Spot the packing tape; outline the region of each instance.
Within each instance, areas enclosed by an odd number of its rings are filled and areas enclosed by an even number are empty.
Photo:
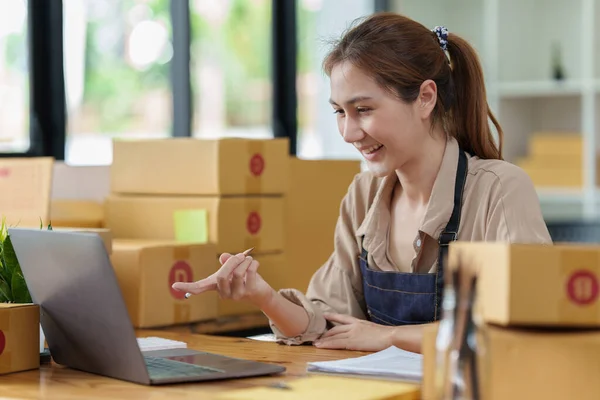
[[[261,236],[264,226],[264,222],[262,210],[262,201],[258,198],[247,198],[245,201],[245,223],[246,229],[244,233],[244,250],[254,247],[256,252],[261,251]]]
[[[6,368],[10,367],[10,352],[6,350],[7,348],[8,333],[10,329],[10,310],[3,310],[6,312],[0,312],[0,371]],[[7,363],[6,366],[2,364]]]
[[[190,246],[186,245],[175,245],[173,248],[173,261],[175,262],[181,260],[188,260],[190,257]]]
[[[264,141],[260,140],[248,140],[247,144],[248,162],[247,166],[248,172],[245,176],[245,193],[250,193],[255,194],[262,193],[262,177],[266,167],[264,151]]]
[[[13,370],[12,355],[10,351],[5,351],[7,352],[3,352],[0,356],[0,374],[10,372],[14,371]]]
[[[569,321],[586,322],[591,324],[600,319],[600,253],[596,250],[588,250],[574,249],[572,250],[562,250],[559,258],[560,266],[560,279],[562,283],[562,294],[559,298],[559,303],[557,309],[557,316],[560,321]]]
[[[174,323],[179,324],[189,322],[191,319],[191,304],[187,302],[191,300],[183,300],[187,303],[176,303],[173,308],[174,312]]]
[[[4,309],[4,311],[0,311],[0,330],[4,332],[5,332],[9,331],[10,327],[10,309]]]

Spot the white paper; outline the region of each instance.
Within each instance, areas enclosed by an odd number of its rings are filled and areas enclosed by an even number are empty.
[[[274,342],[276,341],[275,336],[275,335],[271,333],[272,334],[264,334],[253,336],[249,336],[248,339],[256,340],[259,341]]]
[[[187,348],[187,343],[163,338],[155,337],[145,337],[143,338],[137,338],[138,344],[141,350],[142,351],[161,350],[181,348]]]
[[[337,373],[341,374],[362,375],[385,377],[420,382],[422,378],[422,355],[402,350],[393,346],[382,351],[361,357],[331,361],[314,362],[308,363],[307,370],[311,372]]]

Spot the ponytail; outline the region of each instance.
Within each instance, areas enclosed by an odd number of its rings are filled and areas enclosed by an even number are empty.
[[[481,66],[475,51],[469,43],[455,34],[449,34],[447,47],[452,67],[452,78],[455,92],[453,104],[450,108],[450,117],[452,121],[449,125],[451,130],[450,134],[455,138],[463,149],[483,159],[502,159],[503,130],[488,106],[486,95],[485,83]],[[489,117],[498,134],[499,144],[495,143],[491,128],[488,122]]]

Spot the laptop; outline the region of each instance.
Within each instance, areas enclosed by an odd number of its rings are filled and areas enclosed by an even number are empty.
[[[95,233],[16,228],[9,228],[8,232],[33,300],[41,309],[40,321],[52,356],[56,363],[82,371],[146,385],[155,385],[185,382],[208,381],[276,374],[286,371],[285,367],[272,364],[240,359],[188,349],[141,351],[116,277],[102,239]]]

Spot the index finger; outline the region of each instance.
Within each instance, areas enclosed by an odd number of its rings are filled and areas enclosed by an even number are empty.
[[[194,294],[199,294],[209,290],[215,290],[217,286],[216,281],[216,277],[213,275],[209,277],[195,282],[175,282],[172,286],[172,288],[179,291],[183,291],[188,292]]]
[[[323,315],[326,320],[343,324],[349,324],[354,323],[357,319],[351,316],[334,313],[324,313]]]
[[[237,255],[229,257],[222,266],[216,273],[216,280],[226,278],[228,278],[236,267],[237,267],[245,260],[245,256],[242,254],[237,254]]]

